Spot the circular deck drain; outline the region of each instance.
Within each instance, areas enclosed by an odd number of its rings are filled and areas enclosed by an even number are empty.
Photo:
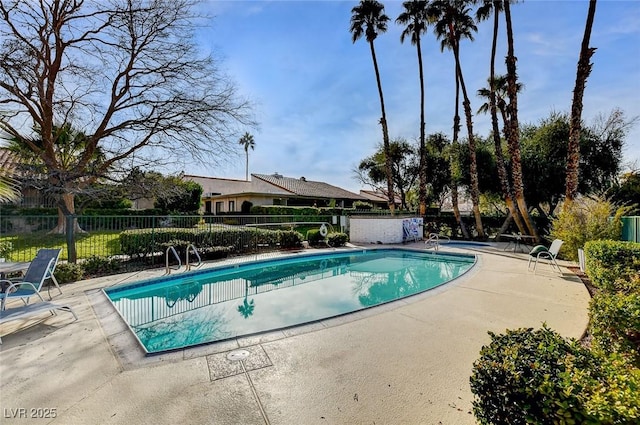
[[[237,350],[229,352],[226,356],[228,360],[233,361],[238,361],[246,359],[250,354],[250,352],[246,350],[240,349],[242,350]]]

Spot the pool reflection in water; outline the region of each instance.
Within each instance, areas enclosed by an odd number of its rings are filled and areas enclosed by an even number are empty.
[[[338,252],[324,255],[300,256],[188,273],[111,288],[104,291],[148,353],[152,353],[169,350],[297,325],[356,311],[413,295],[443,284],[461,275],[473,266],[476,257],[460,255],[440,255],[400,249],[383,249],[379,250]]]

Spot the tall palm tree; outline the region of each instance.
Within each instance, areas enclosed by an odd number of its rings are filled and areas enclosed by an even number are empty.
[[[383,145],[386,158],[385,165],[385,171],[387,179],[387,188],[388,204],[392,215],[395,209],[391,159],[390,152],[390,146],[384,100],[379,71],[374,46],[374,41],[380,33],[386,32],[389,18],[384,12],[384,5],[376,0],[361,0],[359,4],[352,8],[352,14],[350,28],[352,35],[352,42],[354,43],[364,35],[366,40],[369,44],[371,52],[377,84],[381,107],[381,114],[380,123],[382,127],[383,137]]]
[[[453,52],[456,66],[456,72],[462,93],[469,143],[470,163],[470,192],[472,201],[477,233],[482,240],[485,236],[479,208],[479,190],[475,139],[473,131],[472,111],[461,67],[459,51],[459,44],[462,37],[473,41],[473,33],[478,30],[473,19],[470,15],[469,0],[435,0],[430,3],[428,13],[431,19],[435,21],[434,32],[437,38],[441,40],[441,50],[448,48]]]
[[[450,154],[451,188],[451,199],[454,216],[461,229],[464,239],[469,239],[470,236],[463,221],[462,221],[458,203],[459,198],[458,189],[458,181],[460,180],[461,170],[459,170],[460,160],[452,158]],[[458,141],[458,137],[460,129],[459,103],[459,93],[460,91],[459,76],[457,72],[455,74],[455,102],[453,128],[452,148],[450,151],[460,156],[460,147]]]
[[[530,235],[535,236],[538,242],[540,239],[537,230],[530,217],[524,194],[524,189],[520,149],[517,98],[518,87],[517,87],[516,58],[514,52],[514,45],[513,32],[510,8],[510,1],[503,2],[507,34],[507,55],[506,59],[507,77],[507,88],[509,100],[507,107],[507,115],[509,119],[507,137],[508,146],[511,159],[513,189],[515,198],[518,208],[529,231]]]
[[[571,111],[567,164],[565,206],[568,206],[570,202],[574,199],[577,193],[579,173],[581,121],[581,117],[583,106],[583,97],[587,78],[589,77],[592,67],[590,60],[596,49],[589,47],[590,37],[596,9],[596,0],[590,0],[586,23],[581,48],[577,69],[576,81],[573,95]]]
[[[246,157],[246,175],[245,180],[248,181],[248,151],[249,149],[254,150],[255,146],[254,136],[247,132],[245,132],[245,134],[240,138],[238,143],[243,146],[245,151]]]
[[[396,18],[396,23],[405,26],[401,34],[401,42],[403,42],[407,36],[411,36],[411,43],[416,46],[418,60],[421,100],[420,125],[419,160],[419,212],[422,217],[426,214],[426,182],[427,178],[426,163],[425,130],[425,121],[424,100],[425,96],[421,44],[421,35],[426,32],[429,23],[426,11],[428,3],[428,0],[413,0],[403,2],[404,11]]]

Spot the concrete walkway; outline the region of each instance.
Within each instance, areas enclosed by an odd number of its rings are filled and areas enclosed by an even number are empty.
[[[54,296],[54,301],[71,304],[80,318],[77,322],[63,313],[27,323],[18,321],[1,326],[2,343],[0,357],[0,422],[4,424],[408,424],[475,424],[471,409],[472,396],[468,380],[481,346],[489,342],[487,331],[502,332],[507,328],[538,327],[544,322],[564,336],[580,338],[587,324],[589,295],[580,280],[563,267],[563,276],[552,272],[546,264],[540,264],[537,275],[527,271],[527,254],[505,252],[497,246],[478,249],[442,249],[453,252],[475,252],[480,260],[475,270],[440,288],[381,307],[288,330],[268,333],[147,358],[99,289],[160,274],[164,271],[149,271],[89,280],[63,286],[63,296]],[[228,352],[243,348],[249,356],[240,362],[227,359]]]

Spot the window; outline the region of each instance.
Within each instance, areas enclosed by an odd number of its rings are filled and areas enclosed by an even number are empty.
[[[223,207],[224,203],[221,201],[217,201],[215,204],[215,210],[216,214],[223,212]]]
[[[228,211],[231,212],[235,212],[235,201],[231,201],[231,199],[228,204]]]
[[[212,202],[210,201],[205,201],[205,213],[212,213]]]

